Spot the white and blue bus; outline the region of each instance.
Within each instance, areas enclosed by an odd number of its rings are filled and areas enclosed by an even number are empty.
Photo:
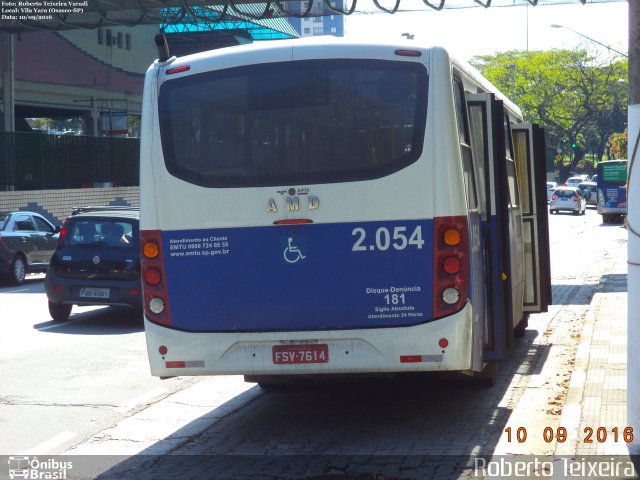
[[[334,38],[315,38],[238,46],[176,58],[164,51],[146,74],[143,107],[141,154],[141,233],[145,328],[152,374],[157,376],[239,374],[262,384],[333,374],[387,374],[409,372],[461,372],[492,381],[496,366],[526,327],[529,314],[544,311],[551,300],[543,130],[522,122],[521,111],[467,64],[452,59],[444,48],[350,42]]]
[[[627,190],[628,160],[624,159],[611,160],[598,162],[597,169],[597,210],[598,214],[602,215],[603,223],[613,223],[616,221],[621,221],[627,214]]]

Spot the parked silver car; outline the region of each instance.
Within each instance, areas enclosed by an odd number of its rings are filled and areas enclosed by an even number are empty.
[[[571,211],[575,215],[586,214],[586,199],[584,193],[578,187],[559,187],[552,196],[549,204],[549,208],[551,215],[560,211]]]

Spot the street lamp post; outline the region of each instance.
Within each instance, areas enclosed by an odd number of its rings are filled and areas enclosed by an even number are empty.
[[[628,55],[613,48],[612,47],[592,38],[577,31],[565,26],[557,24],[551,24],[550,26],[553,28],[563,28],[568,30],[572,32],[606,48],[611,51],[628,58]]]

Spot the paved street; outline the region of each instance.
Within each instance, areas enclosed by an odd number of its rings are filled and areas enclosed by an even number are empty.
[[[11,365],[11,373],[3,369],[3,385],[21,382],[7,397],[3,386],[0,421],[14,432],[15,441],[3,444],[2,453],[23,454],[60,431],[80,430],[68,427],[64,416],[57,426],[50,420],[80,401],[64,395],[46,407],[34,403],[46,403],[61,378],[73,382],[76,393],[83,387],[96,393],[93,407],[75,405],[93,410],[93,419],[102,412],[101,423],[85,431],[86,441],[76,436],[66,454],[76,459],[77,473],[89,478],[105,471],[101,478],[431,478],[475,478],[474,456],[579,454],[586,453],[624,454],[627,448],[623,439],[626,380],[624,332],[626,325],[626,230],[617,225],[604,225],[593,209],[586,216],[550,215],[553,292],[553,303],[548,313],[532,316],[528,330],[507,361],[501,364],[497,384],[489,389],[459,381],[418,378],[403,380],[333,382],[301,388],[265,391],[236,377],[160,381],[147,376],[143,334],[134,319],[128,326],[114,325],[118,313],[87,312],[73,318],[78,321],[61,329],[41,330],[33,325],[48,325],[41,314],[10,328],[9,354],[3,348],[2,363]],[[19,417],[30,419],[35,430],[50,429],[29,443],[24,441],[25,433],[13,419],[19,410]],[[43,295],[1,289],[0,299],[34,304]],[[48,382],[48,394],[14,402],[35,383]],[[29,338],[29,370],[22,369],[20,362],[25,356],[15,344]],[[605,442],[595,438],[598,427],[609,431]],[[584,428],[594,429],[593,444],[585,441]],[[567,428],[567,441],[558,442],[560,428]],[[143,392],[157,392],[143,401],[134,401]],[[131,470],[144,462],[146,475]],[[59,362],[62,357],[73,359],[65,368]],[[59,447],[41,454],[63,452]],[[614,442],[614,428],[621,434]],[[80,343],[88,344],[80,355]],[[113,391],[129,392],[130,397]],[[101,455],[88,458],[76,455]]]
[[[19,287],[0,286],[2,333],[0,340],[1,385],[0,390],[0,423],[3,433],[0,437],[0,454],[54,454],[62,452],[154,402],[184,387],[195,383],[193,379],[183,378],[164,381],[149,376],[142,321],[136,312],[99,307],[75,307],[70,321],[65,323],[54,323],[49,315],[43,282],[44,274],[29,276],[29,280]]]

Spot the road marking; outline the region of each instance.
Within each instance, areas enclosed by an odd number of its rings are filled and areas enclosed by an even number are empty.
[[[114,408],[114,410],[121,413],[125,413],[131,410],[144,403],[148,403],[155,398],[165,393],[167,391],[162,388],[158,388],[133,398],[122,404]]]
[[[76,436],[76,433],[66,431],[68,432],[63,432],[36,446],[27,451],[23,452],[24,455],[39,455],[48,454],[54,450],[57,447],[63,444]]]

